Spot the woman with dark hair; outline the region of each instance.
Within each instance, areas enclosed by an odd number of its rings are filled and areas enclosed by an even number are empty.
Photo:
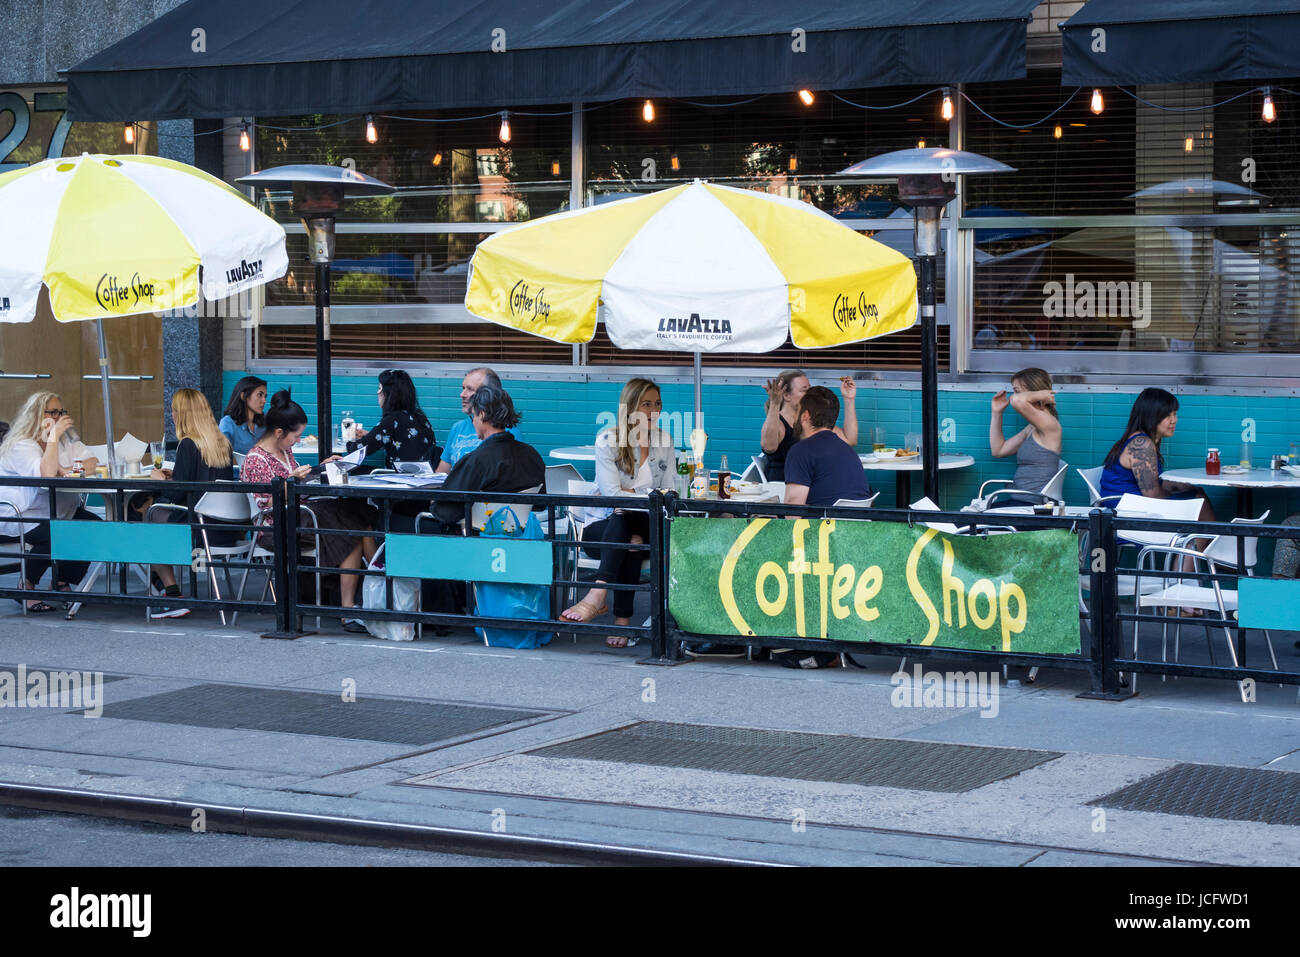
[[[1100,491],[1103,497],[1117,496],[1128,493],[1155,498],[1205,498],[1204,493],[1190,485],[1162,480],[1159,475],[1164,469],[1160,448],[1162,440],[1173,436],[1177,425],[1178,399],[1164,389],[1149,387],[1142,391],[1133,405],[1124,435],[1111,449],[1104,463]],[[1216,520],[1207,499],[1203,504],[1200,521]]]
[[[262,436],[265,426],[264,410],[267,397],[267,381],[249,374],[239,380],[232,391],[230,399],[218,427],[229,441],[233,451],[245,456]]]
[[[425,414],[420,408],[413,383],[409,375],[404,370],[386,370],[378,376],[377,401],[382,412],[381,420],[372,431],[357,429],[358,444],[364,447],[366,457],[383,448],[386,467],[393,468],[396,462],[427,461],[436,444],[434,431]]]
[[[518,440],[509,430],[517,426],[520,418],[509,395],[503,390],[486,384],[478,388],[469,401],[469,413],[481,445],[456,462],[442,486],[444,490],[499,492],[521,492],[541,489],[545,482],[545,465],[539,453],[531,446]],[[441,503],[435,506],[434,513],[446,526],[454,525],[465,517],[462,503]]]
[[[253,483],[265,483],[288,477],[305,479],[312,467],[298,465],[291,449],[300,438],[308,420],[303,408],[292,400],[288,390],[281,390],[272,397],[265,414],[266,426],[263,436],[247,455],[241,469],[241,481]],[[378,517],[375,508],[358,499],[315,499],[308,503],[319,528],[356,531],[372,531],[376,526]],[[319,537],[318,565],[346,569],[358,569],[375,554],[376,547],[373,538],[329,535]],[[342,606],[355,607],[359,576],[341,574],[339,586]],[[365,633],[364,624],[355,619],[344,619],[344,629],[350,632]],[[266,548],[273,548],[271,533],[261,532],[261,544]],[[269,504],[270,495],[258,493],[255,497],[262,508]],[[311,536],[303,535],[300,541],[313,540]]]
[[[1062,428],[1056,408],[1052,380],[1047,372],[1038,368],[1027,368],[1012,376],[1013,393],[1009,396],[1004,389],[993,396],[989,441],[993,457],[1017,456],[1017,464],[1012,487],[1017,490],[1038,492],[1058,473],[1062,438]],[[1002,414],[1009,405],[1029,423],[1009,439],[1003,435]],[[1038,499],[1012,497],[1013,503],[1034,504]]]

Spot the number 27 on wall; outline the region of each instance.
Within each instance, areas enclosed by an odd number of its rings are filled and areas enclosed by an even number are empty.
[[[0,92],[0,114],[7,112],[13,115],[13,126],[9,132],[0,142],[0,160],[8,159],[23,143],[30,129],[31,112],[43,113],[56,112],[60,114],[45,152],[46,159],[61,157],[71,124],[66,115],[67,94],[63,92],[39,92],[35,94],[33,104],[29,105],[25,97],[17,92]],[[24,168],[29,164],[12,162],[0,162],[0,173]]]

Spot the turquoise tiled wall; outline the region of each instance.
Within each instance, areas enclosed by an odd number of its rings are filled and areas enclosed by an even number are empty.
[[[1300,441],[1300,398],[1284,396],[1183,395],[1176,435],[1164,444],[1167,468],[1202,466],[1207,446],[1217,445],[1228,463],[1239,453],[1244,418],[1254,418],[1257,435],[1255,459],[1264,461],[1272,451],[1286,452],[1291,441]],[[521,435],[544,455],[557,446],[590,444],[601,412],[615,412],[622,384],[615,382],[510,381],[504,383],[522,414]],[[1121,436],[1137,389],[1129,393],[1059,392],[1058,407],[1064,426],[1063,458],[1072,466],[1066,486],[1067,502],[1087,504],[1086,489],[1073,468],[1100,465],[1111,444]],[[985,479],[1012,477],[1015,458],[995,459],[989,454],[988,435],[991,392],[945,390],[940,394],[939,421],[952,420],[956,435],[942,450],[972,454],[977,462],[973,468],[942,473],[942,506],[956,508],[968,503]],[[765,395],[759,386],[705,385],[704,412],[710,440],[706,459],[711,468],[725,452],[734,470],[742,469],[757,450]],[[906,432],[920,430],[920,394],[918,390],[860,388],[856,405],[861,426],[884,425],[889,443],[900,444]],[[414,379],[421,402],[441,441],[459,414],[460,377]],[[343,409],[352,409],[361,423],[369,425],[377,418],[374,375],[336,375],[331,389],[335,422]],[[271,391],[287,386],[315,421],[314,376],[270,376]],[[1300,510],[1300,494],[1256,492],[1256,513],[1268,507],[1276,520]],[[693,390],[690,384],[664,385],[664,412],[693,410]],[[1217,489],[1210,494],[1218,514],[1225,519],[1236,515],[1235,493]],[[873,488],[882,492],[881,504],[893,504],[894,480],[888,473],[871,473]],[[1007,435],[1025,423],[1010,409],[1003,418]],[[224,383],[227,393],[243,372],[227,370]],[[916,497],[922,493],[918,475],[911,486]],[[590,465],[578,467],[590,475]]]

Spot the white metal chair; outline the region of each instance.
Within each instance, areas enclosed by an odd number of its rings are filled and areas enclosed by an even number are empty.
[[[218,600],[222,598],[214,566],[219,563],[223,569],[229,593],[235,593],[229,562],[233,560],[245,563],[251,560],[256,544],[255,533],[243,532],[241,538],[229,546],[211,545],[209,530],[222,523],[251,524],[258,514],[255,502],[246,492],[206,492],[197,503],[194,510],[197,517],[213,597]],[[235,624],[238,614],[238,609],[232,613],[231,624]],[[224,610],[218,612],[224,625],[226,620]]]
[[[1069,466],[1061,459],[1057,473],[1039,490],[1021,490],[1013,488],[1013,479],[995,479],[985,481],[980,487],[976,499],[982,500],[987,510],[998,497],[1009,498],[1019,496],[1034,499],[1040,498],[1045,501],[1062,502],[1065,476]],[[992,486],[1005,486],[1005,487],[986,492]]]
[[[742,481],[756,481],[766,484],[767,480],[765,476],[764,467],[766,460],[763,456],[757,455],[751,456],[751,463],[746,468],[740,477]]]
[[[868,498],[864,499],[839,499],[834,502],[834,507],[855,507],[868,508],[872,507],[875,501],[879,496],[879,491]]]
[[[24,555],[19,560],[19,566],[20,584],[25,584],[27,580],[25,556],[27,549],[25,537],[26,527],[24,523],[18,522],[19,531],[18,540],[19,551]],[[15,520],[20,519],[22,514],[15,504],[7,502],[0,502],[0,514],[11,513]],[[19,602],[24,616],[28,612],[26,599]]]
[[[290,542],[288,547],[300,549],[298,555],[316,565],[320,551],[320,538],[315,514],[308,505],[299,504],[299,537],[305,532],[312,537],[313,545],[305,550],[296,542]],[[252,533],[253,546],[248,561],[267,564],[267,576],[260,600],[264,600],[268,590],[273,601],[277,600],[274,585],[274,572],[271,565],[276,559],[276,552],[260,545],[260,533]],[[251,493],[246,493],[249,498],[251,507],[259,519],[268,514],[271,509],[259,509]],[[315,572],[316,604],[323,601],[321,573]],[[247,579],[250,569],[246,568],[241,579],[237,600],[243,599]],[[321,616],[316,615],[317,628],[320,628]]]

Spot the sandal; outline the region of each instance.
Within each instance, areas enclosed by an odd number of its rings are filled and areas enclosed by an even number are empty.
[[[631,636],[611,635],[606,637],[605,642],[606,646],[612,648],[622,648],[635,646],[640,641],[639,637]]]
[[[608,612],[608,605],[604,604],[597,606],[593,603],[583,599],[561,613],[561,620],[586,624],[596,617],[600,617]],[[576,612],[576,617],[570,614]]]
[[[42,600],[38,600],[33,603],[28,603],[26,607],[27,612],[37,614],[44,613],[48,613],[56,611],[55,607]]]

